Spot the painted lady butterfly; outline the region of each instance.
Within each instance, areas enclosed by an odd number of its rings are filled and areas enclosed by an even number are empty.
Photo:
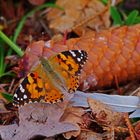
[[[81,72],[81,70],[87,59],[87,54],[85,51],[81,50],[68,50],[70,51],[65,51],[58,54],[48,59],[48,60],[42,57],[41,56],[39,64],[32,70],[32,72],[27,75],[20,84],[15,93],[13,99],[13,104],[16,106],[21,106],[27,103],[34,102],[39,102],[43,101],[47,103],[54,103],[58,102],[63,101],[65,96],[64,96],[63,92],[70,93],[75,92],[79,85],[79,76]]]

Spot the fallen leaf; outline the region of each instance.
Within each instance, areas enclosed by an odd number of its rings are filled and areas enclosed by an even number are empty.
[[[60,117],[62,116],[67,105],[66,103],[51,104],[41,103],[36,103],[32,104],[28,104],[24,106],[19,108],[19,125],[11,125],[0,127],[0,134],[3,140],[4,139],[9,139],[13,140],[17,139],[26,140],[30,139],[35,136],[38,135],[44,136],[46,137],[50,137],[67,132],[72,131],[78,131],[79,129],[77,126],[71,123],[67,122],[59,121]]]
[[[104,138],[109,139],[111,138],[111,135],[107,132],[101,134],[90,131],[86,130],[88,131],[81,131],[81,132],[78,138],[76,139],[79,140],[103,140]]]
[[[82,30],[88,30],[89,28],[94,29],[106,28],[110,26],[110,21],[109,16],[110,18],[109,9],[110,8],[106,8],[106,7],[101,1],[95,0],[75,0],[77,1],[69,0],[64,0],[66,1],[61,0],[57,0],[56,3],[58,5],[64,8],[64,11],[52,8],[47,14],[47,19],[49,22],[49,26],[56,32],[60,32],[62,33],[66,31],[66,30],[69,31],[73,29],[79,34],[80,34],[84,31]]]
[[[140,139],[140,121],[138,121],[134,129],[135,130],[135,134],[138,140]]]
[[[75,125],[76,127],[77,125],[78,130],[76,131],[66,132],[68,133],[63,134],[66,139],[70,139],[72,136],[76,137],[80,134],[81,130],[79,125],[82,124],[82,115],[85,113],[83,108],[70,107],[66,108],[66,109],[62,117],[61,116],[61,121],[64,122],[70,123]]]
[[[88,98],[87,100],[92,111],[93,115],[95,115],[96,120],[102,124],[112,127],[111,126],[121,125],[123,122],[124,124],[123,119],[123,113],[115,112],[108,106],[99,101],[96,100],[91,98]]]
[[[111,107],[114,111],[121,112],[134,112],[132,113],[131,113],[129,117],[131,118],[140,117],[140,111],[139,107],[140,101],[140,97],[136,96],[128,96],[114,95],[110,95],[99,93],[86,93],[78,91],[75,92],[77,93],[75,93],[73,98],[71,100],[73,106],[82,107],[89,107],[89,105],[87,101],[87,98],[91,98],[97,100],[98,100]],[[124,101],[125,99],[125,103]]]

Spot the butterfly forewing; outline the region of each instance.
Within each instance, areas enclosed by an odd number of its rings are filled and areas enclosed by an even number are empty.
[[[79,84],[79,76],[83,67],[83,66],[87,60],[87,53],[83,50],[72,50],[68,51],[65,51],[60,53],[51,59],[50,62],[53,67],[53,69],[55,69],[64,80],[66,84],[67,88],[67,91],[71,93],[72,92],[76,92],[74,91],[78,88]]]

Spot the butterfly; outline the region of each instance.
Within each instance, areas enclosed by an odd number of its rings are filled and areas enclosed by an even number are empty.
[[[61,102],[65,99],[64,93],[71,93],[75,92],[79,85],[79,76],[83,67],[87,60],[88,55],[86,51],[82,50],[68,50],[70,51],[66,51],[59,53],[56,55],[47,59],[43,57],[40,57],[39,62],[23,80],[19,85],[13,97],[13,105],[18,106],[22,106],[28,103],[36,102],[40,102],[53,103]]]

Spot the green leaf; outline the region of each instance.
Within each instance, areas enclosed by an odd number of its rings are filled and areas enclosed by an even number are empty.
[[[140,16],[137,16],[135,19],[134,24],[136,24],[140,23]]]
[[[102,1],[106,6],[108,2],[108,0],[102,0]]]
[[[5,98],[8,102],[12,102],[13,100],[13,95],[12,95],[8,93],[0,93],[4,99]]]
[[[136,17],[138,16],[139,12],[137,10],[133,10],[128,16],[125,22],[126,25],[131,25],[135,24]]]
[[[114,25],[122,25],[123,24],[120,13],[119,12],[116,7],[112,6],[111,5],[110,9],[112,20],[113,18]]]
[[[140,118],[132,118],[130,119],[132,123],[135,123],[140,120]]]

